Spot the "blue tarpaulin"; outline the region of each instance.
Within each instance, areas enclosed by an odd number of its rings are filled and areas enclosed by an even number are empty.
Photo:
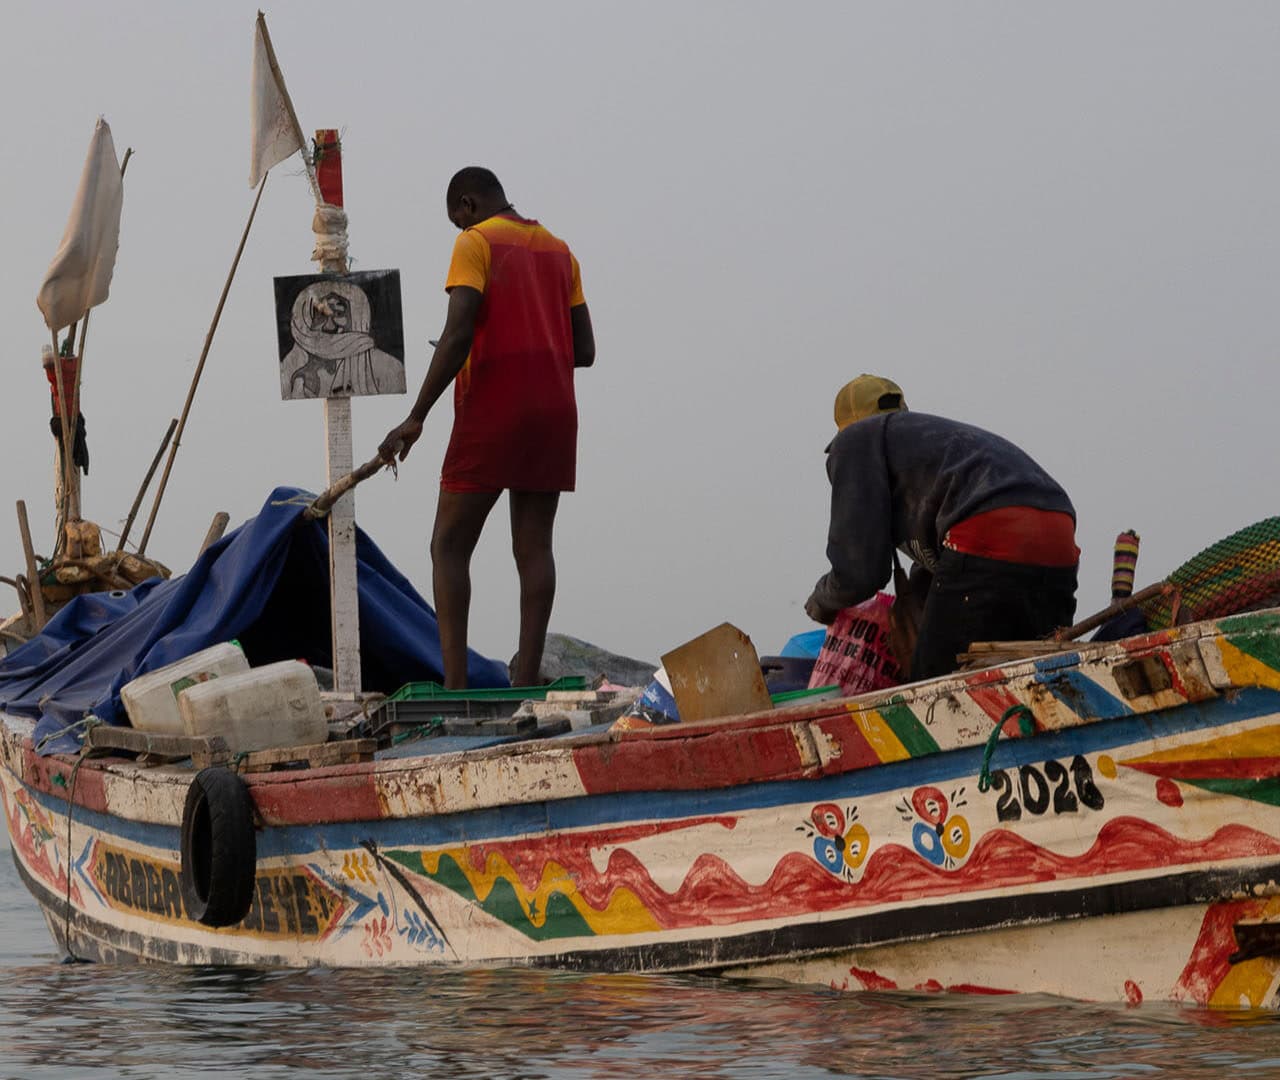
[[[151,579],[126,593],[88,593],[69,602],[38,636],[0,661],[0,709],[38,719],[36,741],[44,753],[73,751],[78,747],[77,726],[88,713],[107,723],[128,724],[118,693],[128,681],[220,642],[238,639],[253,667],[292,658],[332,668],[327,530],[323,522],[305,520],[301,512],[315,497],[296,488],[276,488],[258,515],[205,551],[186,574],[166,581]],[[442,680],[442,662],[436,618],[429,605],[362,531],[357,530],[360,637],[363,689],[390,692],[410,681]],[[468,684],[476,689],[509,686],[505,664],[468,652]]]

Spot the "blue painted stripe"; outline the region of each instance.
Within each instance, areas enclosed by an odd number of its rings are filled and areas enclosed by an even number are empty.
[[[87,827],[109,838],[118,838],[151,848],[178,850],[180,841],[180,828],[140,822],[98,812],[76,805],[71,816],[76,827]],[[66,801],[24,784],[25,791],[45,809],[56,815],[65,816],[68,805]],[[61,838],[65,843],[65,827]]]
[[[307,855],[318,850],[353,850],[372,840],[380,848],[441,847],[573,829],[740,813],[750,810],[827,801],[846,801],[922,786],[974,780],[980,771],[983,747],[973,747],[883,765],[821,779],[753,784],[718,790],[648,792],[590,796],[539,803],[517,804],[453,814],[398,820],[271,828],[258,833],[258,858]],[[1007,768],[1105,751],[1150,740],[1272,715],[1280,717],[1280,692],[1252,688],[1238,692],[1233,700],[1222,698],[1150,714],[1138,714],[1023,739],[1003,739],[996,745],[991,768]],[[138,824],[76,808],[76,821],[111,835],[156,848],[177,850],[179,841],[177,828]],[[65,803],[32,790],[31,795],[52,811],[62,813]]]
[[[1134,710],[1126,703],[1113,695],[1096,682],[1077,670],[1057,670],[1047,667],[1036,674],[1035,681],[1046,687],[1054,697],[1082,718],[1109,718],[1134,715]]]

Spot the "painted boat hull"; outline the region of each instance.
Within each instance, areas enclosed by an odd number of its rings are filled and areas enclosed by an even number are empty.
[[[0,795],[18,868],[61,947],[81,959],[256,966],[536,965],[580,970],[701,971],[819,983],[839,988],[1045,992],[1098,1000],[1174,1000],[1226,1006],[1275,1004],[1280,962],[1268,928],[1280,909],[1280,613],[1261,613],[870,696],[700,724],[502,747],[486,751],[246,777],[260,825],[253,906],[241,925],[215,930],[188,919],[179,886],[181,808],[192,773],[176,766],[145,769],[121,759],[37,758],[22,722],[7,718],[0,732]],[[987,737],[1002,722],[986,791],[979,786]],[[1035,734],[1023,737],[1008,709],[1021,705],[1034,717]]]

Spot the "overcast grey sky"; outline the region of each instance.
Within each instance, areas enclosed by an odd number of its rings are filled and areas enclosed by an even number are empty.
[[[1143,535],[1138,584],[1155,581],[1210,542],[1278,510],[1274,479],[1280,166],[1280,7],[1272,3],[585,3],[273,3],[265,13],[303,127],[344,129],[346,198],[356,269],[401,269],[410,385],[416,389],[446,310],[442,283],[455,233],[442,210],[446,179],[465,163],[492,166],[518,208],[566,238],[579,257],[599,343],[596,368],[579,374],[579,491],[563,500],[558,530],[559,591],[551,628],[649,659],[726,619],[743,628],[765,655],[811,625],[801,607],[824,563],[828,494],[823,458],[835,389],[863,370],[898,379],[912,407],[980,424],[1019,442],[1068,488],[1080,517],[1082,616],[1107,602],[1112,540],[1126,526]],[[83,394],[93,469],[85,484],[85,516],[117,529],[170,417],[177,415],[252,196],[247,186],[253,4],[39,3],[8,4],[0,64],[5,113],[3,312],[10,374],[0,405],[6,466],[0,478],[12,573],[20,563],[13,500],[27,499],[40,550],[50,548],[52,447],[39,349],[48,337],[33,299],[66,220],[96,115],[106,115],[120,153],[133,146],[112,298],[92,315]],[[279,399],[271,278],[310,271],[312,204],[296,158],[272,171],[149,550],[178,570],[188,566],[216,509],[244,521],[277,483],[324,486],[322,405]],[[452,407],[443,399],[396,482],[381,475],[358,489],[357,520],[430,598],[427,542]],[[472,644],[505,660],[515,649],[516,588],[503,503],[473,563]],[[364,460],[409,407],[408,397],[355,401],[356,460]]]

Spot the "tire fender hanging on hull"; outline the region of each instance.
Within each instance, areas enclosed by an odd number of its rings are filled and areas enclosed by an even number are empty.
[[[236,773],[226,768],[214,766],[201,770],[192,781],[185,801],[181,831],[181,891],[186,912],[190,918],[212,927],[230,926],[241,922],[248,913],[253,899],[256,876],[256,843],[252,800],[245,784]]]

